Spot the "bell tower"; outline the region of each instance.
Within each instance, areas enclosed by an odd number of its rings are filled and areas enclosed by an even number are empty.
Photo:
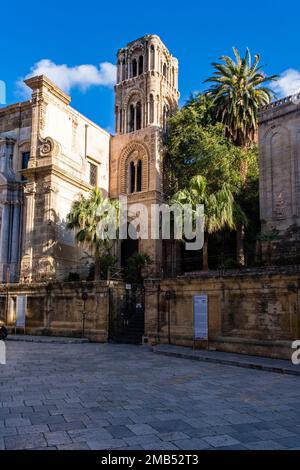
[[[166,129],[168,116],[177,109],[179,96],[178,87],[178,61],[171,54],[157,35],[147,35],[128,44],[117,52],[117,79],[115,87],[115,134],[111,142],[110,169],[110,197],[117,198],[121,195],[127,195],[128,207],[132,204],[141,203],[146,206],[150,215],[152,204],[160,204],[164,201],[163,184],[163,167],[162,138]],[[131,251],[146,253],[151,257],[153,274],[161,274],[162,246],[162,240],[151,240],[149,228],[149,239],[139,239]],[[126,250],[127,256],[131,254]]]
[[[178,61],[169,52],[158,36],[154,35],[148,35],[129,43],[126,47],[119,50],[117,56],[117,83],[115,87],[115,104],[116,134],[123,134],[137,131],[150,126],[165,128],[168,115],[177,107],[179,95],[178,90]]]

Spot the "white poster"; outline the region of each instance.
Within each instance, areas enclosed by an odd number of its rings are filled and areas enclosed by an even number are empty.
[[[194,311],[194,340],[208,340],[208,325],[207,302],[207,296],[205,293],[200,295],[194,295],[193,303]]]
[[[17,296],[16,307],[16,322],[15,326],[19,328],[25,328],[26,315],[27,301],[27,296],[23,295],[25,296]]]

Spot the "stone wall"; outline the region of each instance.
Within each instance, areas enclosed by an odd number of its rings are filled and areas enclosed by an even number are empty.
[[[222,276],[212,273],[174,279],[145,281],[145,323],[144,340],[150,343],[169,343],[178,345],[217,349],[223,351],[290,359],[291,355],[291,341],[300,338],[300,271],[279,268],[273,271],[253,270],[227,273]],[[87,293],[85,325],[85,336],[93,341],[106,342],[109,336],[110,320],[121,312],[122,300],[125,294],[125,283],[110,280],[110,287],[105,280],[97,282],[73,282],[65,283],[17,285],[12,284],[0,287],[0,317],[13,331],[16,315],[16,300],[18,295],[27,295],[26,334],[37,334],[80,337],[82,334],[83,292]],[[197,294],[208,294],[208,341],[194,342],[193,307],[193,297]]]
[[[80,283],[59,283],[47,284],[15,285],[9,285],[0,289],[0,320],[2,320],[13,330],[15,325],[16,315],[16,301],[17,295],[27,295],[26,322],[26,333],[29,334],[82,337],[82,319],[84,308],[84,303],[82,299],[82,293],[85,292],[88,296],[85,306],[85,332],[84,336],[93,341],[106,342],[108,333],[108,288],[106,282],[101,282],[93,283],[84,282]]]
[[[291,96],[270,104],[262,108],[259,113],[259,150],[260,172],[260,208],[262,231],[266,231],[276,228],[282,235],[293,226],[300,228],[300,187],[299,183],[300,167],[299,134],[300,130],[300,101],[299,97]]]
[[[176,345],[193,346],[194,342],[193,315],[193,295],[205,293],[208,297],[208,342],[196,342],[195,347],[209,347],[217,350],[274,357],[291,358],[291,341],[300,338],[300,273],[296,271],[287,272],[278,270],[273,272],[262,271],[226,274],[221,277],[211,274],[160,281],[148,281],[144,284],[146,289],[145,308],[145,337],[152,343],[171,343]]]

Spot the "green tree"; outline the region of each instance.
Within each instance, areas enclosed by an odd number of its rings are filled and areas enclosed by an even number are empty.
[[[213,62],[212,65],[215,69],[214,75],[210,77],[205,81],[213,83],[207,92],[212,99],[212,113],[216,121],[224,123],[226,135],[230,137],[235,144],[241,147],[249,147],[256,139],[256,133],[258,125],[258,112],[259,108],[270,103],[274,95],[271,89],[265,84],[276,79],[276,75],[268,76],[263,72],[260,63],[260,54],[255,54],[253,63],[248,47],[244,57],[241,57],[236,48],[233,49],[235,60],[228,56],[221,56],[222,63]]]
[[[198,174],[204,175],[211,190],[218,190],[225,181],[230,185],[231,191],[235,194],[239,192],[243,184],[240,168],[245,155],[225,134],[224,124],[218,123],[212,124],[211,110],[212,108],[211,101],[207,96],[201,95],[193,99],[169,119],[168,134],[166,149],[166,156],[169,166],[168,176],[173,172],[174,176],[169,189],[169,195],[187,186],[191,178]],[[251,155],[247,152],[245,157],[253,159]]]
[[[113,202],[103,196],[102,191],[98,188],[93,188],[90,193],[89,198],[81,195],[79,199],[73,202],[70,213],[67,216],[67,229],[76,231],[75,239],[77,243],[87,248],[93,254],[95,262],[95,279],[99,279],[101,273],[100,266],[100,258],[110,250],[113,243],[108,228],[110,223],[117,223],[118,215],[118,206],[117,202]]]
[[[203,263],[202,270],[209,270],[208,261],[208,235],[215,233],[227,227],[231,229],[235,228],[234,214],[238,209],[241,217],[242,213],[240,208],[235,207],[235,203],[234,198],[228,184],[223,182],[220,189],[216,191],[210,191],[210,190],[205,177],[201,175],[197,175],[192,178],[187,188],[178,191],[172,198],[172,203],[181,205],[190,204],[194,212],[196,211],[196,205],[204,205],[204,234],[203,257]]]
[[[244,156],[241,162],[240,170],[243,181],[244,191],[247,191],[248,162],[247,155],[247,150],[255,143],[257,134],[258,122],[258,112],[259,108],[270,103],[275,94],[272,91],[266,84],[277,79],[276,75],[268,76],[263,72],[260,63],[260,54],[255,54],[253,62],[248,48],[243,58],[235,47],[233,49],[235,60],[228,56],[222,56],[220,59],[222,63],[215,62],[212,64],[215,69],[214,75],[205,80],[214,84],[206,91],[211,100],[211,114],[216,122],[221,122],[225,127],[225,134],[231,139],[234,144],[242,149]],[[237,228],[237,258],[240,263],[244,265],[244,228],[241,223]]]

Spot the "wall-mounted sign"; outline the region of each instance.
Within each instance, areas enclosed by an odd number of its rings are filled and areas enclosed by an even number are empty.
[[[27,296],[23,295],[18,295],[16,299],[16,322],[15,324],[16,328],[25,328],[26,318],[27,300]]]
[[[208,340],[208,319],[207,306],[208,300],[206,294],[202,294],[200,295],[194,295],[193,299],[194,321],[194,340]]]

